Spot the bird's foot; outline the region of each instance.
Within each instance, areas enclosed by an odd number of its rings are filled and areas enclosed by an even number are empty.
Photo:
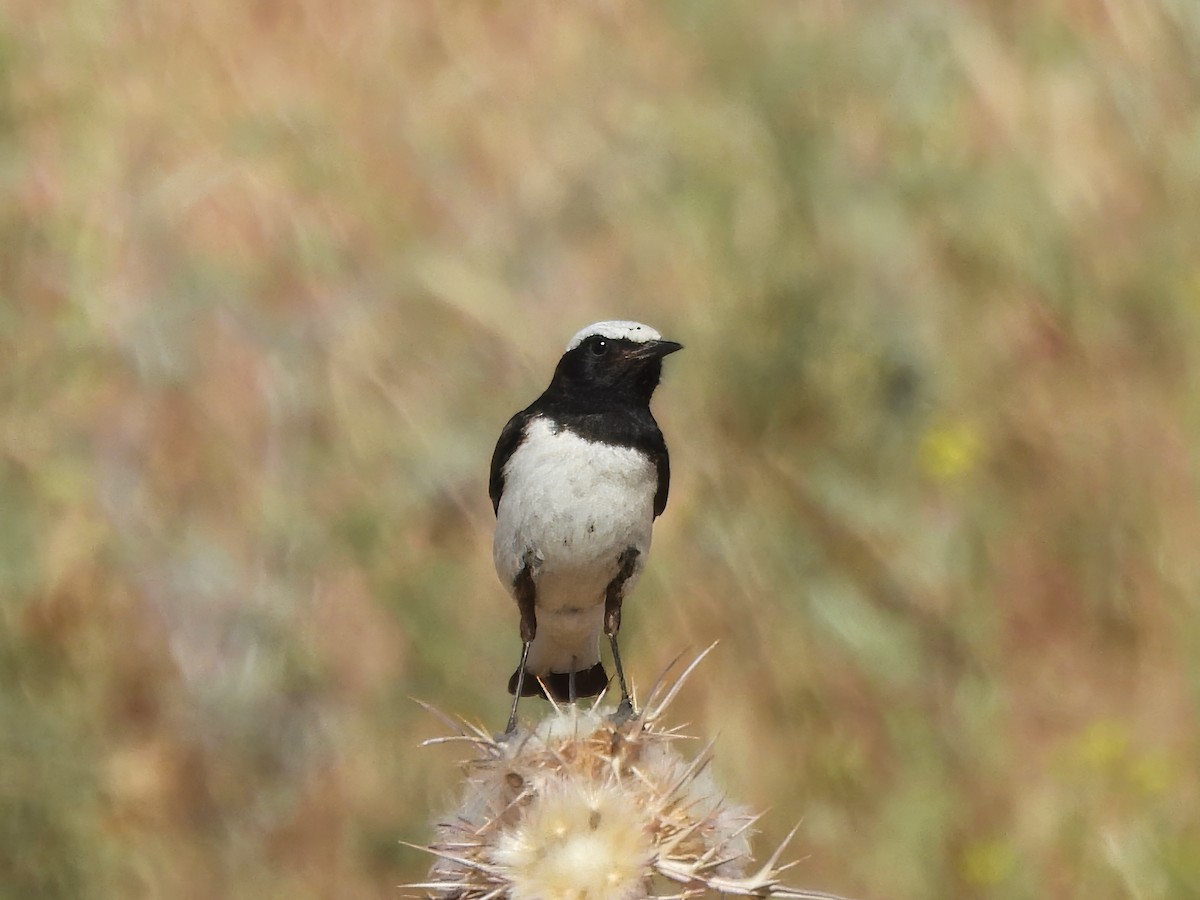
[[[614,725],[619,726],[623,725],[630,720],[636,717],[637,714],[629,697],[624,697],[620,702],[615,712],[610,716],[610,720]]]

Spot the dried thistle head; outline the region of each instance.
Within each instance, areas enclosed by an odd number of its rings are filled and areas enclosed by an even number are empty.
[[[536,727],[495,739],[481,729],[444,719],[458,733],[430,742],[467,741],[476,747],[479,755],[467,763],[462,803],[452,815],[435,824],[436,839],[426,849],[437,857],[426,882],[405,886],[424,889],[433,897],[460,900],[616,900],[718,893],[834,900],[834,895],[794,890],[780,885],[778,875],[789,866],[776,866],[783,845],[763,865],[752,871],[749,833],[757,817],[727,802],[707,769],[712,757],[712,743],[689,761],[676,750],[681,734],[660,724],[664,710],[710,647],[697,657],[669,687],[661,681],[652,689],[643,714],[624,720],[602,712],[599,700],[593,709],[557,708]]]

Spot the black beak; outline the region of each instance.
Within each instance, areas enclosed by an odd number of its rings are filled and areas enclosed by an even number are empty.
[[[674,341],[664,340],[653,340],[640,345],[629,353],[629,359],[644,359],[661,358],[684,348],[682,344]]]

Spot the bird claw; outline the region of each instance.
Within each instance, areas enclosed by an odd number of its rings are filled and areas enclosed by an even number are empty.
[[[616,710],[612,715],[611,720],[614,725],[619,726],[624,724],[628,721],[636,716],[631,700],[625,696],[620,702]]]

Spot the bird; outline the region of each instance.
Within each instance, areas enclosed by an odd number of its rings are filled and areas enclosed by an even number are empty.
[[[662,375],[663,358],[683,348],[646,324],[613,319],[588,325],[571,338],[545,391],[506,423],[496,444],[490,465],[489,492],[496,518],[492,556],[498,576],[520,609],[521,659],[507,686],[513,697],[506,735],[515,731],[518,702],[525,695],[570,701],[600,694],[609,683],[599,650],[601,633],[608,637],[622,696],[617,715],[627,717],[634,713],[617,645],[623,603],[640,578],[650,547],[653,522],[666,508],[671,468],[665,439],[648,406]]]

